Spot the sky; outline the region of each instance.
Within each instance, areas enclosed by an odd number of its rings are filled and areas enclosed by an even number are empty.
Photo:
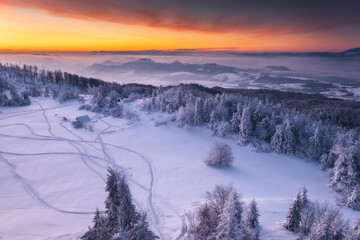
[[[0,51],[89,51],[146,50],[152,49],[165,50],[187,49],[202,50],[273,51],[340,51],[360,46],[360,0],[346,0],[342,1],[334,0],[253,0],[249,1],[235,0],[83,0],[0,0]]]

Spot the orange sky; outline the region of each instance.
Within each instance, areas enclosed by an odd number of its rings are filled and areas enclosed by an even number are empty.
[[[218,49],[234,48],[238,50],[251,51],[319,51],[330,50],[339,51],[358,46],[359,40],[348,34],[345,30],[339,29],[327,31],[297,31],[286,33],[274,34],[271,28],[261,32],[250,31],[246,28],[242,29],[219,31],[191,29],[163,26],[136,23],[122,23],[105,19],[71,16],[67,14],[54,14],[43,8],[23,6],[15,6],[8,4],[0,3],[0,51],[31,51],[35,50],[48,51],[58,51],[137,50],[157,49],[162,50],[211,48]]]

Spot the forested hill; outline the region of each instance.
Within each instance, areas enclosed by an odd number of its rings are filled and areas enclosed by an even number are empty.
[[[181,84],[177,86],[157,87],[149,85],[108,83],[97,79],[87,78],[59,71],[46,71],[35,66],[0,65],[0,105],[5,106],[25,105],[30,104],[30,96],[53,97],[61,102],[70,99],[76,99],[83,100],[80,94],[88,94],[92,96],[91,101],[85,104],[80,108],[121,118],[126,114],[118,100],[124,98],[128,100],[142,99],[142,109],[146,111],[159,111],[170,114],[172,121],[177,121],[179,126],[208,126],[214,135],[223,136],[230,134],[237,135],[239,144],[248,144],[260,151],[272,151],[283,154],[292,154],[301,158],[307,158],[320,162],[322,168],[329,172],[330,186],[342,195],[340,201],[352,208],[360,210],[360,102],[327,98],[323,96],[273,90],[207,88],[196,84]]]
[[[108,94],[112,90],[116,91],[120,97],[129,97],[130,93],[133,96],[150,97],[156,87],[150,85],[134,84],[122,84],[106,82],[99,79],[83,77],[78,75],[60,71],[50,71],[33,66],[26,65],[22,66],[10,64],[0,64],[0,105],[4,106],[25,105],[30,103],[28,96],[50,95],[62,101],[69,99],[77,98],[79,93],[86,93],[93,92],[91,89],[102,87]],[[164,89],[171,89],[171,88],[194,92],[194,94],[209,94],[213,95],[220,94],[240,95],[248,98],[253,101],[267,102],[292,112],[297,112],[308,117],[314,121],[319,121],[328,124],[349,129],[360,127],[360,103],[356,101],[328,98],[324,96],[316,94],[308,94],[292,92],[285,92],[277,90],[247,89],[227,89],[218,87],[208,88],[195,84],[180,84],[182,85],[164,87]],[[7,95],[6,90],[12,90]]]

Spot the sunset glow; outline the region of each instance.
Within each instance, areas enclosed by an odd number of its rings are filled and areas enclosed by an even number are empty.
[[[308,23],[301,24],[295,19],[289,23],[282,19],[263,24],[269,16],[256,20],[250,15],[247,20],[242,18],[233,22],[229,20],[222,22],[210,11],[194,19],[193,26],[190,18],[181,23],[175,16],[173,9],[155,14],[150,21],[146,16],[139,15],[139,10],[133,6],[129,6],[129,11],[120,11],[118,16],[106,8],[102,9],[109,15],[97,13],[93,14],[93,9],[81,11],[76,11],[77,7],[82,9],[82,1],[75,1],[78,5],[64,2],[58,6],[52,1],[0,1],[0,51],[32,51],[36,50],[49,51],[137,50],[156,49],[162,50],[185,49],[228,49],[244,51],[307,51],[342,50],[360,45],[360,31],[358,25],[354,25],[347,20],[338,24],[331,22],[327,24],[322,22],[307,29]],[[179,13],[178,17],[182,19],[187,18],[189,13]],[[205,15],[209,17],[209,24],[202,22]],[[107,0],[102,3],[109,5],[111,1]],[[357,23],[355,18],[352,23]],[[89,5],[94,1],[88,1]]]

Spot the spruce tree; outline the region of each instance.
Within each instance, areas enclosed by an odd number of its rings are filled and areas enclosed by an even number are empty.
[[[288,216],[287,214],[286,220],[283,226],[287,229],[293,232],[298,232],[299,230],[300,223],[301,219],[302,201],[302,199],[299,191],[296,195],[288,211]]]
[[[242,112],[242,108],[240,103],[237,104],[236,112],[234,112],[232,117],[231,122],[232,131],[236,133],[239,132],[239,128],[241,123]]]
[[[239,143],[244,144],[249,142],[253,129],[253,125],[251,119],[251,111],[250,106],[248,106],[243,110],[242,114],[241,121],[239,128]]]
[[[315,231],[314,235],[312,239],[317,240],[330,240],[334,239],[332,236],[331,222],[331,218],[329,213],[327,210],[324,215],[322,217]]]
[[[203,114],[203,103],[200,97],[199,97],[195,99],[197,100],[195,102],[194,117],[194,123],[195,127],[197,125],[201,125],[203,122],[204,117]]]
[[[258,219],[260,215],[259,214],[256,202],[254,198],[250,203],[249,207],[249,211],[246,218],[246,225],[251,228],[253,229],[258,227],[259,225],[259,219]]]
[[[137,215],[134,204],[132,202],[132,198],[126,178],[124,176],[120,175],[118,179],[118,194],[120,202],[117,212],[118,212],[118,222],[120,231],[126,231],[130,229],[136,221],[137,219]]]
[[[292,130],[291,125],[289,120],[287,120],[282,124],[277,126],[276,129],[275,133],[271,139],[271,146],[273,150],[277,153],[281,153],[290,154],[294,152],[295,144],[296,144],[294,135]]]
[[[107,178],[106,188],[105,191],[108,192],[108,196],[105,202],[106,211],[105,212],[108,218],[108,226],[111,232],[117,229],[119,225],[118,218],[118,209],[120,205],[120,199],[118,187],[118,180],[120,175],[121,174],[110,168],[108,170],[109,174]]]
[[[354,187],[352,192],[350,194],[347,200],[346,205],[351,208],[355,210],[360,210],[360,186],[359,184]]]
[[[236,192],[232,191],[229,196],[228,200],[226,202],[222,213],[220,216],[220,218],[218,226],[216,230],[216,239],[233,240],[238,240],[242,239],[243,235],[241,227],[241,217],[242,209],[237,206],[236,202],[238,202],[238,198]]]

